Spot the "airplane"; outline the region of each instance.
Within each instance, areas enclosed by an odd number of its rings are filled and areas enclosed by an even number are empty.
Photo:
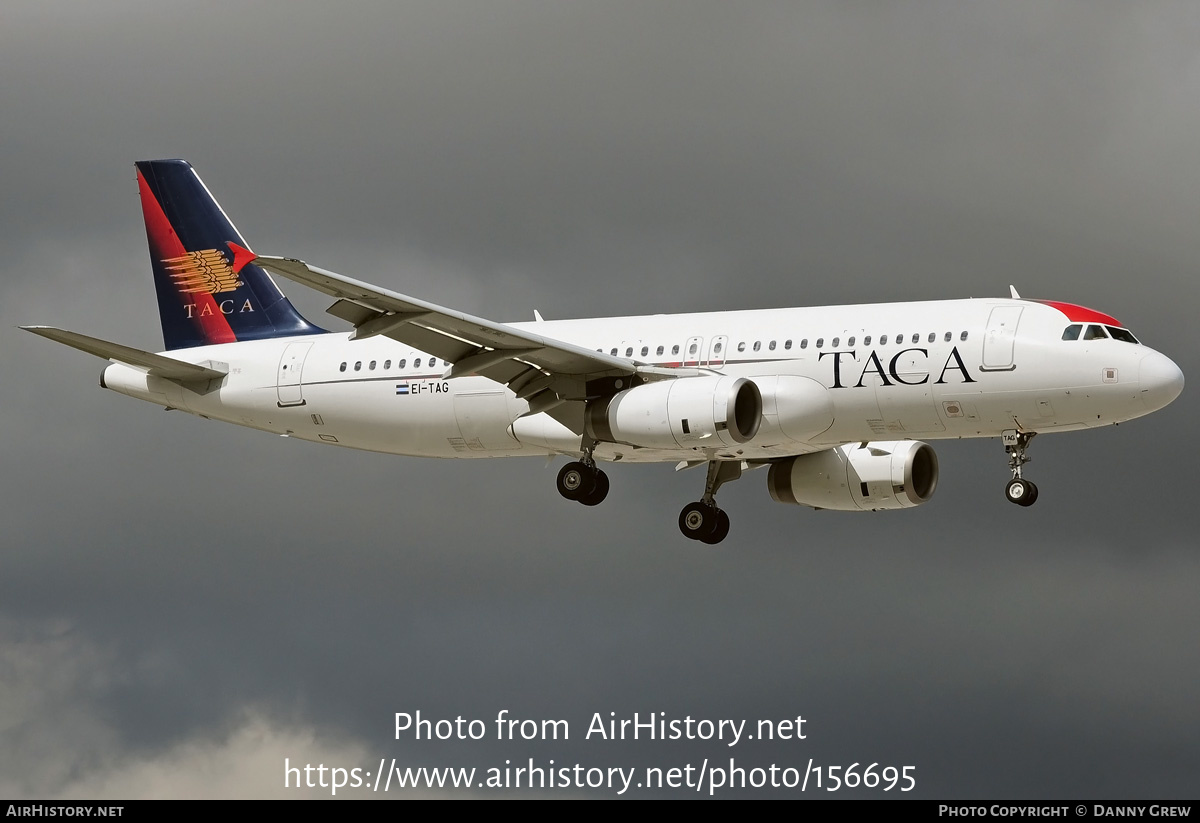
[[[730,517],[715,503],[718,489],[751,469],[766,468],[767,488],[774,501],[831,510],[872,511],[911,508],[929,502],[940,479],[936,452],[924,440],[1000,437],[1008,456],[1007,500],[1026,507],[1038,500],[1038,487],[1022,474],[1035,435],[1118,424],[1165,407],[1181,393],[1185,376],[1169,357],[1145,346],[1114,317],[1076,304],[1011,297],[562,320],[497,323],[318,268],[294,258],[255,255],[188,162],[175,159],[135,163],[166,350],[157,354],[49,326],[24,326],[26,330],[111,361],[101,374],[100,386],[156,405],[312,442],[401,455],[449,458],[568,457],[556,480],[560,496],[590,507],[603,502],[611,486],[601,462],[676,463],[678,468],[707,467],[703,496],[680,511],[678,527],[687,538],[716,545],[730,532]],[[353,325],[353,331],[329,332],[303,318],[277,286],[272,273],[336,298],[328,313]]]

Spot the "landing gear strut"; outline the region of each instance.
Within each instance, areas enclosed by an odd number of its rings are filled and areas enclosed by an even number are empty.
[[[739,478],[741,474],[741,463],[736,461],[709,461],[704,495],[700,501],[689,504],[682,509],[679,518],[679,529],[685,537],[709,544],[717,544],[724,540],[730,530],[730,520],[728,515],[716,505],[715,494],[721,485]]]
[[[610,489],[609,477],[596,466],[593,456],[595,442],[584,449],[583,460],[569,463],[560,470],[557,479],[557,487],[560,494],[566,499],[579,502],[587,506],[596,506],[605,499]]]
[[[1009,466],[1013,476],[1006,486],[1005,495],[1010,502],[1026,507],[1033,505],[1038,497],[1038,487],[1032,482],[1022,477],[1022,466],[1031,461],[1026,453],[1029,443],[1037,432],[1023,432],[1007,433],[1003,436],[1006,451],[1009,455]]]

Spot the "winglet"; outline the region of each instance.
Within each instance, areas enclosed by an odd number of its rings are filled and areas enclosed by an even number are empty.
[[[257,259],[257,255],[251,251],[231,241],[226,241],[226,245],[234,254],[232,269],[235,274],[240,273],[243,267],[249,263]]]

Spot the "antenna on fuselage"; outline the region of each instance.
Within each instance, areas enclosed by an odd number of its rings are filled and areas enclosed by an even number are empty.
[[[1014,285],[1010,285],[1010,294],[1013,299],[1021,299]]]

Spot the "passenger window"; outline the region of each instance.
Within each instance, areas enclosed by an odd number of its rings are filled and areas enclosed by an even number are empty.
[[[416,358],[414,361],[414,368],[420,368],[421,364],[421,358]]]
[[[1078,340],[1080,333],[1082,329],[1082,325],[1078,324],[1071,324],[1064,331],[1061,339],[1065,341],[1073,341]]]
[[[789,339],[785,341],[784,348],[786,350],[790,350],[792,347],[792,341],[793,340]]]
[[[863,345],[867,346],[871,345],[872,336],[868,335],[864,337]]]
[[[800,347],[802,349],[806,349],[808,345],[808,341],[807,338],[801,340]]]
[[[839,346],[840,338],[836,337],[832,339],[832,347],[836,348]]]
[[[738,347],[737,348],[738,352],[743,352],[745,351],[746,343],[743,341],[738,343]]]
[[[960,340],[965,342],[968,338],[968,333],[967,331],[963,331],[960,336]]]
[[[400,369],[404,369],[406,365],[406,359],[402,359],[398,361],[397,366]]]
[[[662,346],[658,346],[656,351],[656,355],[661,357],[664,353],[664,347]]]
[[[952,339],[952,333],[948,331],[948,332],[945,333],[944,338],[944,342],[950,342]]]
[[[879,344],[882,345],[886,345],[888,340],[888,335],[883,335],[880,337]]]
[[[694,356],[697,352],[697,348],[698,348],[696,343],[692,343],[689,347],[689,355]]]
[[[1107,335],[1102,327],[1098,325],[1089,325],[1084,335],[1084,340],[1101,339],[1107,338]]]
[[[619,350],[615,347],[611,349],[610,354],[610,355],[615,356],[617,355],[618,351]]]
[[[855,344],[855,340],[856,338],[852,336],[853,337],[848,338],[847,345],[853,347]]]
[[[776,348],[776,341],[772,340],[769,344],[768,348],[773,352]]]
[[[345,372],[347,368],[347,363],[343,361],[340,365],[339,370],[341,372]]]
[[[935,342],[936,337],[936,333],[929,333],[927,340],[928,343],[932,343]]]
[[[756,352],[760,350],[761,346],[761,342],[759,341],[755,341],[753,345],[753,350]]]
[[[375,370],[377,361],[370,361],[369,366],[369,370]]]
[[[390,359],[385,361],[384,366],[384,370],[390,370],[392,361]]]
[[[714,347],[714,352],[717,354],[721,354],[723,347],[723,343],[717,342]],[[773,349],[773,343],[772,346]]]
[[[672,347],[672,355],[678,355],[680,350],[680,346],[677,344]]]
[[[915,344],[919,342],[919,334],[915,333],[914,333],[912,337],[912,343]]]
[[[626,357],[631,357],[633,353],[633,348],[631,347],[627,347],[625,354]]]
[[[431,357],[429,360],[428,366],[433,368],[436,364],[436,358]]]
[[[815,343],[815,347],[819,349],[823,347],[824,342],[823,338],[818,338]]]
[[[643,346],[641,350],[641,356],[645,357],[646,356],[647,356],[649,352],[649,348],[647,346]]]
[[[357,360],[354,366],[354,369],[356,372],[361,370],[362,366],[362,362]]]

